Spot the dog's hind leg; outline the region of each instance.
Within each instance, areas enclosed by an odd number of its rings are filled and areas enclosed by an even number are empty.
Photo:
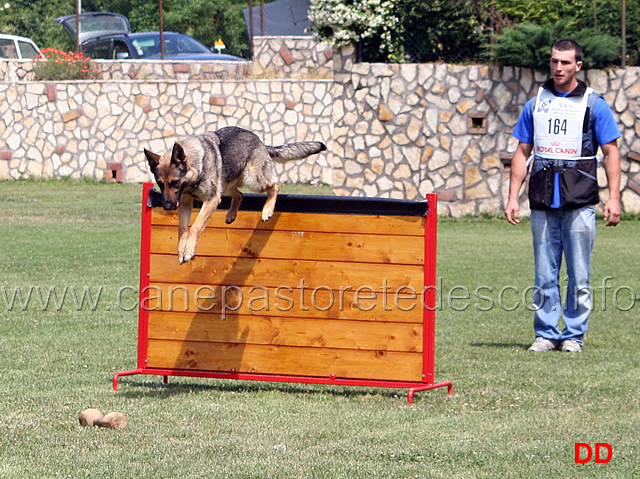
[[[179,260],[180,264],[190,261],[195,256],[197,244],[199,236],[205,228],[208,220],[215,211],[221,200],[220,197],[215,197],[204,202],[197,217],[191,227],[185,241],[184,248],[179,251]]]
[[[232,198],[230,206],[225,218],[225,222],[228,224],[232,223],[236,218],[239,208],[243,198],[243,194],[240,192],[236,186],[231,187],[233,188],[228,188],[227,192]]]
[[[274,184],[265,190],[267,194],[267,198],[264,205],[262,212],[262,220],[267,221],[271,218],[274,212],[277,198],[279,190],[279,184]]]

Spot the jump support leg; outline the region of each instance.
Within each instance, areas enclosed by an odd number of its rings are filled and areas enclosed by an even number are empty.
[[[125,376],[139,374],[144,374],[144,370],[140,369],[135,369],[137,370],[124,371],[115,373],[113,377],[113,389],[116,393],[118,390],[118,381],[121,376]]]
[[[410,388],[408,394],[408,403],[413,405],[413,397],[415,392],[423,391],[443,387],[447,387],[448,391],[448,395],[450,398],[453,394],[453,389],[452,382],[449,381],[445,382],[436,384],[421,386]]]

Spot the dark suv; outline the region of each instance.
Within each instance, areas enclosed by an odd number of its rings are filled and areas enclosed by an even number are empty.
[[[147,32],[143,33],[99,36],[82,44],[82,49],[85,54],[94,59],[110,59],[114,60],[135,59],[144,59],[157,60],[161,59],[160,32]],[[214,53],[202,44],[188,35],[170,32],[164,32],[164,60],[199,60],[204,61],[213,60],[234,61],[243,60],[238,57],[230,55]]]
[[[84,53],[91,58],[112,60],[141,59],[157,60],[161,59],[161,45],[160,32],[131,33],[130,24],[125,16],[113,13],[101,12],[91,12],[80,14],[80,45]],[[241,58],[231,55],[215,53],[204,45],[193,38],[182,33],[164,32],[164,59],[168,60],[231,61],[243,61]],[[63,25],[75,40],[76,32],[76,14],[55,19],[55,23]]]

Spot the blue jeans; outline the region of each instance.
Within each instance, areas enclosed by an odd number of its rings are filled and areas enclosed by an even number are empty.
[[[589,281],[592,249],[595,239],[595,206],[588,206],[582,208],[567,210],[531,210],[531,219],[535,265],[535,287],[533,297],[533,305],[535,309],[534,326],[536,336],[555,341],[574,340],[582,344],[584,335],[587,331],[592,302]],[[568,280],[568,287],[566,293],[566,303],[563,311],[559,279],[563,253],[566,261]],[[558,325],[561,316],[566,328],[560,332]]]

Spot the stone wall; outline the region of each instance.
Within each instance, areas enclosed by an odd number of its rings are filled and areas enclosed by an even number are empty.
[[[524,104],[545,78],[526,69],[492,67],[484,65],[459,66],[440,64],[380,64],[354,63],[352,48],[333,53],[318,45],[305,55],[294,54],[308,38],[258,37],[255,62],[248,64],[219,65],[169,62],[104,62],[102,80],[93,82],[28,82],[29,69],[24,62],[0,62],[0,140],[0,178],[15,178],[29,176],[86,176],[136,182],[150,179],[142,152],[143,147],[159,152],[171,146],[175,138],[233,124],[254,130],[268,145],[305,140],[323,140],[330,150],[305,161],[276,166],[282,182],[321,182],[333,185],[337,194],[422,199],[427,192],[439,192],[442,212],[456,216],[502,211],[507,198],[509,162],[517,142],[509,135]],[[640,212],[640,68],[605,71],[588,71],[583,76],[612,106],[624,135],[620,143],[623,173],[623,210]],[[601,184],[607,183],[601,168]],[[523,194],[523,208],[528,204]]]
[[[103,81],[114,80],[118,81],[127,80],[222,80],[251,78],[256,79],[294,78],[315,79],[330,79],[333,75],[333,50],[328,44],[314,42],[311,36],[296,37],[290,36],[255,36],[253,48],[254,61],[238,62],[158,61],[127,60],[118,61],[92,60],[99,71],[98,79]],[[0,60],[0,82],[35,81],[32,60]]]
[[[268,78],[318,78],[329,79],[333,77],[333,50],[327,43],[317,43],[309,36],[298,37],[284,36],[261,36],[254,37],[253,54],[254,52],[253,75]]]
[[[31,82],[0,83],[0,178],[83,176],[138,182],[150,179],[142,148],[160,152],[171,147],[175,138],[231,125],[253,129],[266,143],[275,145],[304,139],[331,142],[332,83],[325,81],[179,81],[129,81],[115,82],[63,82],[53,83]],[[277,165],[278,172],[283,181],[332,183],[332,170],[326,154],[300,162]]]
[[[212,61],[208,62],[188,61],[145,61],[137,60],[117,61],[93,60],[94,65],[99,72],[97,79],[102,81],[145,80],[181,80],[186,81],[243,79],[250,78],[253,62],[232,62]],[[36,81],[32,60],[0,60],[0,81],[9,82]]]
[[[510,134],[525,103],[547,77],[527,69],[478,65],[460,66],[441,64],[374,64],[354,62],[353,49],[348,48],[334,54],[334,107],[333,150],[335,167],[333,185],[337,194],[417,199],[432,191],[440,193],[441,211],[456,216],[501,211],[508,200],[509,163],[518,143]],[[619,142],[623,168],[622,195],[623,208],[627,211],[640,211],[640,68],[606,71],[590,70],[581,76],[612,105],[624,137]],[[599,168],[599,183],[606,186],[604,171]],[[528,201],[522,194],[522,213],[527,213]],[[607,199],[608,191],[603,187],[600,198]]]
[[[33,72],[33,62],[30,60],[10,60],[0,59],[0,82],[8,82],[31,81],[35,79]]]

